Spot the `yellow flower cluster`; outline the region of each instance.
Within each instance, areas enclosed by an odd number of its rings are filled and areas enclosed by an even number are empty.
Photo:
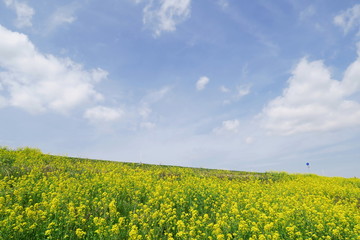
[[[293,239],[303,240],[312,239],[360,239],[360,179],[354,179],[320,177],[315,175],[291,175],[284,173],[252,173],[176,167],[88,160],[46,155],[37,150],[27,148],[15,150],[0,148],[0,240],[17,239],[152,239],[207,239],[211,240],[244,239],[260,240]]]

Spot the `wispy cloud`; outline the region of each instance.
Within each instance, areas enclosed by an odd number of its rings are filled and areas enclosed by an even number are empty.
[[[231,92],[230,91],[230,89],[226,88],[228,87],[222,86],[218,89],[222,92],[225,93]]]
[[[16,21],[15,22],[16,27],[20,28],[27,27],[31,27],[32,25],[32,16],[33,16],[35,12],[33,8],[30,7],[27,3],[18,1],[16,0],[4,0],[5,5],[14,10],[15,10],[17,17]]]
[[[172,87],[168,86],[164,86],[164,87],[159,88],[161,89],[153,90],[149,91],[143,99],[144,102],[153,103],[155,103],[161,100],[171,91]]]
[[[143,10],[143,22],[147,27],[153,31],[155,37],[159,37],[163,32],[172,32],[176,30],[176,26],[190,17],[190,12],[191,0],[148,0]],[[136,3],[143,2],[140,0],[135,0]]]
[[[94,123],[111,122],[119,120],[124,114],[123,110],[119,108],[112,108],[104,106],[97,106],[88,109],[85,111],[84,116],[87,119],[91,122]]]
[[[141,122],[140,125],[141,128],[146,129],[148,130],[153,129],[156,127],[156,124],[152,122]]]
[[[356,101],[348,99],[353,95],[360,92],[360,58],[358,57],[347,69],[341,82],[333,79],[329,69],[324,65],[322,61],[314,61],[310,62],[305,58],[300,61],[292,73],[292,77],[288,81],[288,87],[284,90],[282,95],[272,100],[268,104],[263,110],[263,115],[264,127],[272,132],[287,135],[303,132],[326,131],[356,126],[360,126],[360,104]]]
[[[235,120],[227,120],[223,121],[221,126],[217,128],[216,127],[213,131],[217,134],[235,133],[237,133],[239,132],[240,122],[238,119],[233,119]]]
[[[251,86],[249,85],[241,85],[237,87],[237,95],[236,93],[235,98],[237,98],[238,99],[243,97],[249,94],[250,92]]]
[[[223,93],[231,94],[228,99],[227,99],[222,103],[227,104],[231,104],[231,103],[239,101],[242,98],[251,93],[251,86],[250,84],[246,84],[244,85],[240,85],[236,86],[235,90],[231,91],[231,90],[222,86],[220,89]]]
[[[143,102],[139,108],[138,111],[139,114],[142,118],[147,119],[150,115],[152,111],[152,110],[149,105],[149,103],[145,102]]]
[[[218,0],[217,3],[222,9],[225,9],[229,7],[229,3],[228,0]]]
[[[152,109],[152,105],[160,101],[170,92],[172,88],[169,86],[165,86],[161,88],[156,90],[152,90],[147,93],[140,102],[140,106],[138,108],[138,113],[143,120],[147,120],[144,122],[148,122],[147,119],[149,118],[153,111]],[[146,124],[145,125],[140,127],[148,126],[149,127],[151,125]]]
[[[267,48],[268,52],[269,53],[274,56],[278,56],[280,48],[276,41],[275,43],[271,36],[267,35],[262,26],[257,24],[256,22],[251,19],[248,18],[244,15],[237,11],[229,7],[227,12],[231,18],[241,26],[243,30],[247,32],[249,35],[253,36],[256,41]]]
[[[255,139],[254,141],[254,138],[249,136],[250,137],[246,137],[244,140],[246,144],[250,144],[254,143]]]
[[[350,8],[336,16],[335,15],[334,22],[335,24],[343,28],[345,34],[347,34],[351,29],[356,28],[360,26],[360,4],[357,4]]]
[[[206,85],[209,83],[210,79],[208,77],[204,76],[203,76],[201,77],[200,77],[196,83],[196,89],[199,91],[203,91],[201,90],[205,89]]]
[[[316,14],[316,7],[315,9],[314,5],[309,5],[309,6],[305,8],[305,9],[300,12],[299,17],[300,20],[306,20],[306,19],[310,18]]]
[[[76,19],[75,13],[79,6],[78,4],[73,3],[64,6],[58,7],[50,17],[49,21],[47,24],[48,31],[51,31],[62,25],[66,24],[70,24],[74,22]]]

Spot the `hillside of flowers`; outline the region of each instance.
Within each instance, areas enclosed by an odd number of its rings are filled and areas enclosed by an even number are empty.
[[[309,174],[305,175],[280,173],[256,173],[163,166],[81,159],[43,154],[40,150],[27,148],[14,150],[3,147],[0,151],[0,240],[17,239],[143,239],[254,239],[360,239],[360,179],[352,179],[323,177]]]

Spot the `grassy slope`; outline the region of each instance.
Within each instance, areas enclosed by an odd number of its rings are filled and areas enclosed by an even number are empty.
[[[164,166],[82,159],[42,154],[39,150],[26,148],[15,150],[0,148],[0,239],[183,239],[359,239],[360,231],[360,179],[350,179],[321,177],[314,175],[294,175],[283,173],[259,173]]]
[[[4,147],[0,149],[0,164],[2,164],[2,168],[0,170],[0,176],[20,176],[24,174],[28,174],[34,168],[43,167],[42,171],[44,173],[53,171],[61,166],[63,171],[70,172],[88,171],[89,170],[86,166],[93,164],[96,166],[100,165],[103,166],[116,164],[115,165],[127,167],[132,169],[153,170],[161,171],[160,176],[177,175],[178,171],[182,170],[188,173],[200,176],[209,177],[214,176],[219,178],[234,179],[240,178],[241,179],[256,178],[264,180],[267,179],[272,179],[274,180],[292,177],[285,172],[268,172],[264,173],[240,171],[222,170],[202,168],[195,168],[166,165],[157,165],[140,163],[122,162],[116,162],[105,160],[78,158],[63,156],[56,156],[42,153],[41,150],[32,148],[20,148],[15,150]]]

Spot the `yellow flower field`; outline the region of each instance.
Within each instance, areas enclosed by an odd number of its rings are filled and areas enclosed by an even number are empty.
[[[300,175],[281,173],[254,173],[201,169],[89,160],[47,155],[35,149],[26,148],[15,150],[0,148],[0,239],[151,239],[259,239],[360,239],[360,179],[331,178],[312,175]]]

